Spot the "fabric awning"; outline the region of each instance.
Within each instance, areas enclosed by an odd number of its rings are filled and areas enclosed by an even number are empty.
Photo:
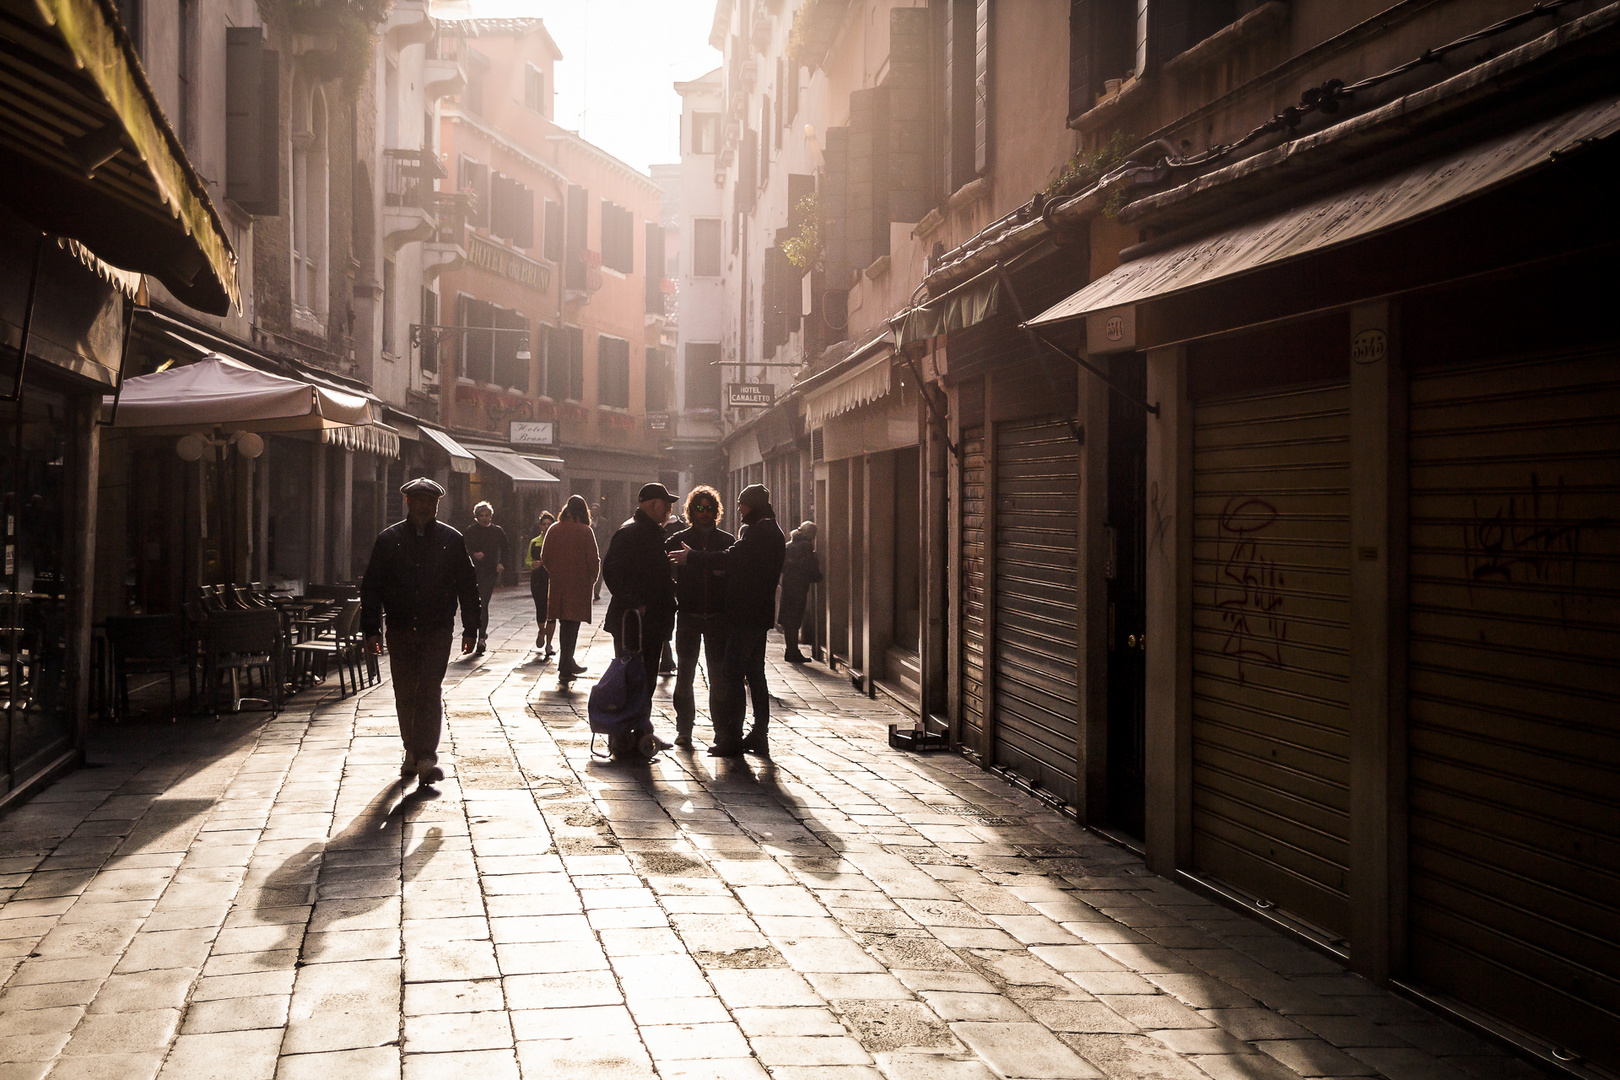
[[[0,198],[42,231],[79,241],[113,266],[154,276],[185,304],[213,314],[225,314],[238,300],[237,259],[202,178],[197,175],[165,116],[109,0],[0,0],[0,147]]]
[[[515,486],[528,486],[551,483],[560,483],[559,478],[514,452],[497,448],[469,447],[470,452],[480,461],[508,477]]]
[[[470,452],[445,432],[421,424],[420,431],[448,455],[452,472],[470,474],[476,471],[476,460]]]
[[[1000,293],[999,277],[987,273],[926,303],[909,309],[895,320],[901,349],[914,342],[961,330],[976,325],[997,312]]]
[[[885,350],[882,354],[872,358],[842,376],[806,394],[805,399],[806,426],[811,429],[822,426],[826,420],[884,397],[890,392],[892,351]]]
[[[397,430],[378,421],[363,426],[323,429],[321,435],[322,442],[339,446],[349,450],[367,452],[380,457],[396,459],[400,456],[400,438]]]
[[[1503,185],[1550,163],[1560,154],[1584,142],[1607,138],[1620,131],[1620,98],[1609,98],[1501,137],[1360,186],[1202,240],[1189,242],[1120,266],[1029,321],[1030,326],[1052,324],[1168,296],[1366,238],[1421,219]]]
[[[372,422],[371,404],[363,397],[264,372],[227,357],[211,354],[195,363],[125,380],[117,399],[116,428],[274,432],[366,425]],[[114,397],[103,398],[104,410],[113,409]]]

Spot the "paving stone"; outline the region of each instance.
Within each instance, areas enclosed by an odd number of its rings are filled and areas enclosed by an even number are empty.
[[[449,1076],[477,1077],[481,1080],[518,1080],[520,1075],[516,1056],[511,1049],[463,1052],[429,1053],[406,1053],[403,1058],[403,1077],[407,1080],[441,1080]]]
[[[1311,1038],[1311,1033],[1292,1021],[1262,1008],[1242,1009],[1208,1009],[1200,1011],[1202,1016],[1239,1039],[1249,1042],[1260,1040],[1299,1040]]]
[[[739,1028],[729,1023],[641,1026],[640,1033],[649,1053],[655,1061],[743,1057],[749,1055],[749,1047]]]
[[[1081,1080],[1102,1075],[1043,1026],[1036,1023],[990,1023],[962,1022],[949,1025],[952,1031],[998,1073],[1007,1078],[1062,1078],[1066,1080]]]
[[[272,1080],[276,1073],[278,1052],[283,1038],[283,1031],[271,1029],[238,1032],[180,1035],[175,1041],[158,1076],[175,1080]]]
[[[1023,1007],[1033,1017],[1055,1032],[1092,1033],[1134,1033],[1139,1030],[1136,1025],[1105,1004],[1094,1001],[1031,1000],[1023,1003]]]
[[[436,1013],[406,1017],[404,1023],[404,1050],[407,1054],[456,1052],[510,1048],[514,1043],[512,1027],[507,1012],[501,1010],[466,1013]]]
[[[1099,1000],[1143,1030],[1149,1031],[1167,1028],[1198,1028],[1210,1026],[1210,1020],[1165,994],[1154,995],[1099,995]]]
[[[355,1050],[282,1056],[278,1063],[275,1080],[330,1080],[339,1076],[345,1080],[398,1080],[401,1068],[400,1053],[398,1047],[375,1047]]]
[[[879,1054],[878,1059],[883,1075],[889,1080],[997,1080],[997,1075],[977,1057],[967,1057],[902,1052]]]
[[[1031,1017],[1013,1001],[997,993],[971,993],[924,991],[920,995],[940,1018],[947,1021],[998,1021],[1015,1022],[1028,1021]]]
[[[1205,1080],[1205,1074],[1185,1057],[1150,1036],[1116,1033],[1075,1033],[1062,1036],[1063,1040],[1087,1061],[1113,1080]]]
[[[1285,1040],[1257,1040],[1253,1043],[1257,1048],[1275,1058],[1303,1077],[1374,1075],[1378,1070],[1365,1062],[1357,1060],[1320,1039],[1289,1039]]]

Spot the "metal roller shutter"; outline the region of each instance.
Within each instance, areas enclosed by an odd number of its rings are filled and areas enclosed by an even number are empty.
[[[1409,800],[1410,966],[1414,977],[1594,1062],[1620,1066],[1620,744],[1620,356],[1612,353],[1418,373],[1411,381],[1410,486]]]
[[[986,545],[985,522],[987,487],[987,467],[984,427],[976,426],[961,430],[962,492],[961,504],[962,628],[961,655],[961,743],[977,751],[983,751],[982,733],[985,704],[982,678],[984,670],[986,626]]]
[[[1071,804],[1077,802],[1078,736],[1077,649],[1079,454],[1070,426],[1062,417],[1000,423],[995,427],[994,664],[993,690],[995,760]]]
[[[1335,933],[1344,934],[1348,921],[1348,819],[1349,385],[1340,383],[1197,402],[1194,417],[1192,812],[1194,865]]]

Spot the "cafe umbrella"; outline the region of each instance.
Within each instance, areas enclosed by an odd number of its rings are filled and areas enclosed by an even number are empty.
[[[368,398],[264,371],[212,352],[193,363],[125,380],[118,395],[104,398],[103,411],[111,427],[143,435],[177,434],[176,451],[183,460],[196,461],[210,452],[220,465],[229,446],[247,458],[257,457],[265,449],[260,433],[304,431],[369,425],[376,420]],[[224,574],[227,584],[234,584],[234,558],[230,557],[232,538],[227,524]],[[219,505],[224,507],[223,469],[216,469]],[[227,523],[234,519],[234,510],[223,515]]]

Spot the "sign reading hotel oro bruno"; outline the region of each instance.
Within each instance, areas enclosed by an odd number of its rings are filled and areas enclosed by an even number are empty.
[[[773,387],[767,384],[730,383],[727,386],[727,405],[731,408],[766,408],[773,404]]]
[[[498,275],[505,276],[537,290],[549,289],[550,268],[477,236],[469,236],[468,240],[467,259],[468,264]]]
[[[549,446],[554,444],[554,423],[550,421],[511,421],[510,426],[510,442],[514,445],[528,445]]]

